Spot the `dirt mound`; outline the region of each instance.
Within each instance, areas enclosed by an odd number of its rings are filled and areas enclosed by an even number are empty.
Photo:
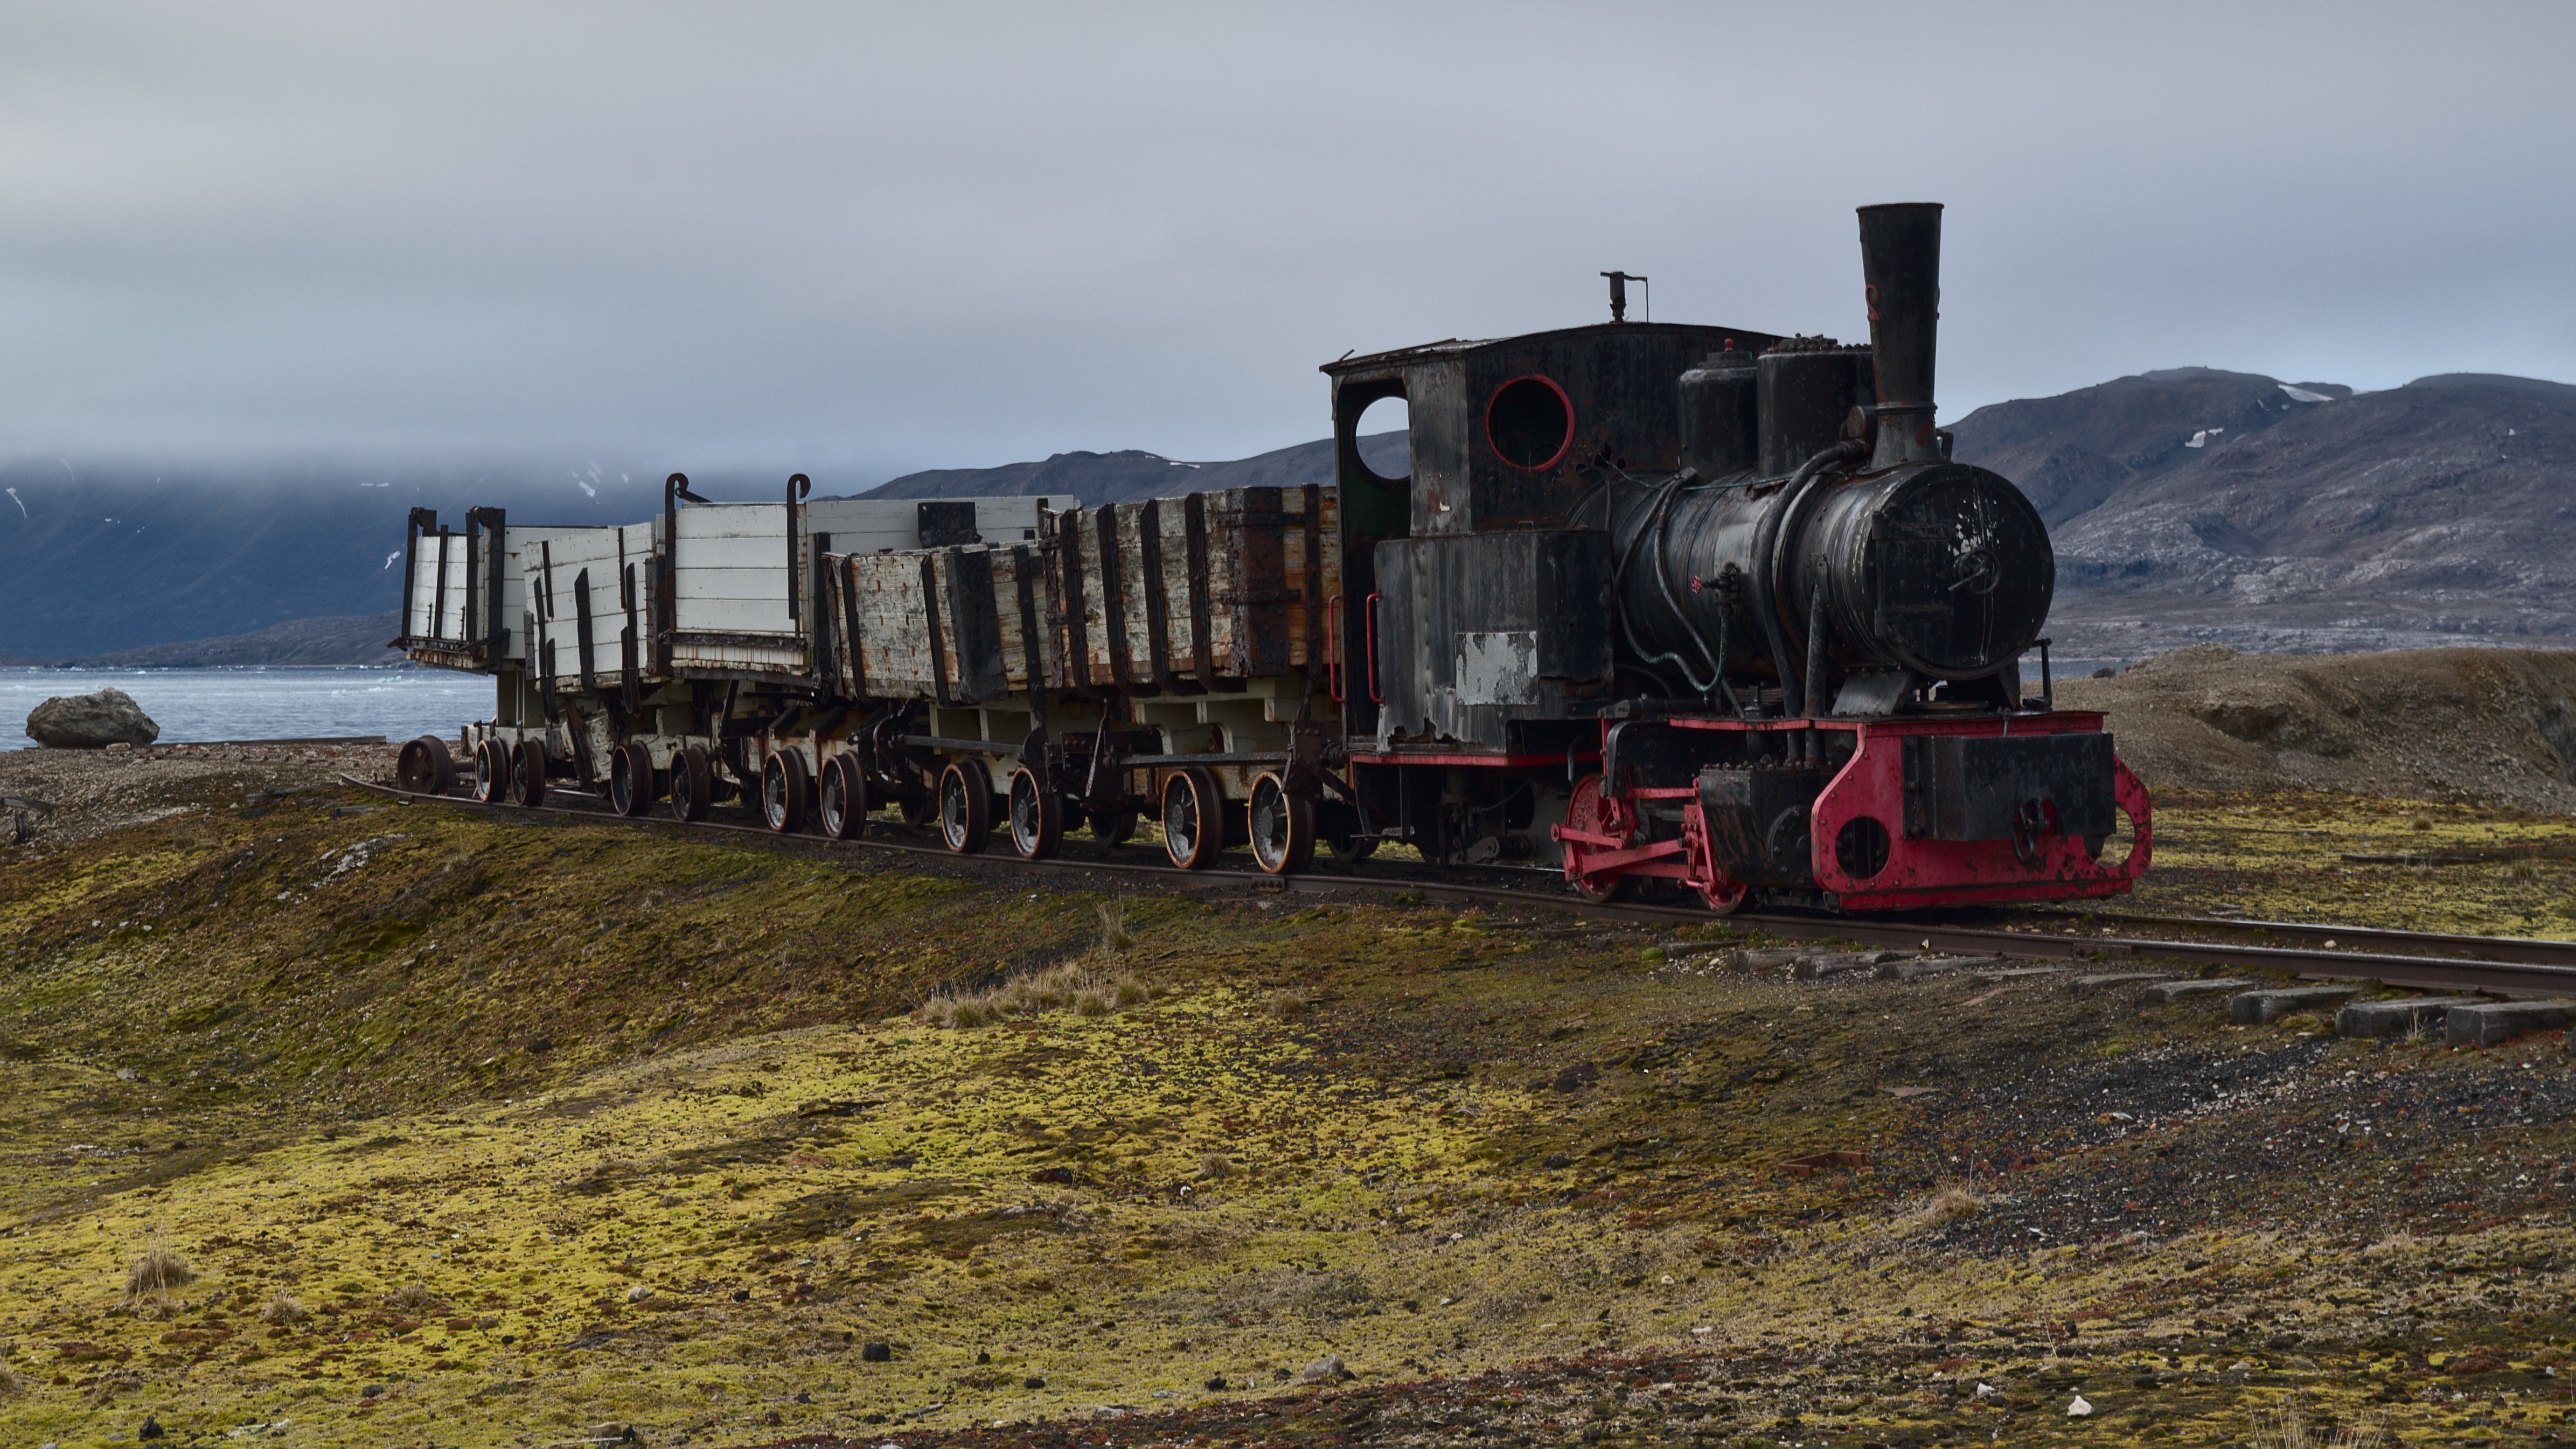
[[[2063,680],[2055,691],[2060,707],[2105,710],[2122,756],[2153,787],[2324,789],[2414,799],[2480,799],[2557,814],[2576,814],[2576,651],[2454,648],[2320,656],[2246,655],[2204,644],[2156,656],[2113,678]]]

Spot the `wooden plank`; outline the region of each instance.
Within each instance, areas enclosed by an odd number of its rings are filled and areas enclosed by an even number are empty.
[[[1001,652],[992,549],[983,546],[940,549],[927,556],[936,561],[942,620],[946,630],[943,642],[951,698],[964,703],[979,703],[1007,696],[1010,688]]]

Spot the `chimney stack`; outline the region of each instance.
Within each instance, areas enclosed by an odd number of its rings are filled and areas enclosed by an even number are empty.
[[[1873,470],[1940,459],[1940,449],[1933,430],[1941,204],[1910,203],[1862,207],[1858,215],[1878,403],[1871,413],[1877,442],[1869,466]]]

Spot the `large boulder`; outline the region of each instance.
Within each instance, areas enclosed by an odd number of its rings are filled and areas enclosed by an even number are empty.
[[[45,747],[98,749],[117,743],[148,746],[158,738],[159,728],[124,691],[111,687],[90,694],[49,698],[32,710],[26,721],[25,733]]]

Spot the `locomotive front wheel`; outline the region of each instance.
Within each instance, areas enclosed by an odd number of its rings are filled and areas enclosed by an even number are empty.
[[[522,741],[512,756],[510,776],[511,799],[524,808],[535,808],[541,805],[548,792],[548,759],[542,740],[531,738]]]
[[[868,807],[863,772],[856,762],[845,755],[836,755],[824,764],[819,791],[819,822],[825,835],[835,839],[855,839],[863,835]]]
[[[1617,801],[1604,793],[1602,776],[1595,774],[1578,783],[1569,802],[1566,823],[1569,829],[1626,840],[1629,832],[1620,817]],[[1626,899],[1635,892],[1636,879],[1628,876],[1568,876],[1578,894],[1593,902],[1607,902]],[[1569,853],[1578,847],[1575,842],[1568,842]]]
[[[639,743],[630,743],[616,748],[611,759],[610,797],[613,807],[619,815],[632,818],[641,817],[649,813],[655,794],[653,774],[649,751]]]
[[[452,790],[457,772],[455,764],[442,739],[436,736],[425,735],[403,745],[397,757],[397,786],[406,792],[444,796]]]
[[[791,748],[771,751],[764,763],[761,776],[763,817],[768,828],[777,833],[794,833],[804,828],[810,790],[809,777],[801,754]]]
[[[992,825],[992,790],[989,770],[980,760],[968,759],[949,764],[941,775],[938,796],[939,825],[943,842],[952,853],[963,855],[981,854],[987,847]]]
[[[713,781],[710,760],[704,749],[695,745],[687,747],[674,757],[671,773],[670,806],[674,819],[684,822],[698,822],[707,818],[713,799]]]
[[[1278,774],[1265,772],[1256,780],[1247,809],[1250,844],[1257,863],[1269,875],[1290,875],[1304,872],[1312,863],[1316,838],[1313,802],[1290,796]]]
[[[1174,865],[1187,870],[1205,869],[1215,863],[1224,843],[1224,803],[1214,775],[1202,766],[1177,771],[1167,780],[1163,794],[1162,820],[1167,853]]]
[[[1095,840],[1106,846],[1122,845],[1132,838],[1138,822],[1138,814],[1132,810],[1115,810],[1091,814],[1089,827]]]
[[[471,792],[476,800],[488,804],[504,803],[508,798],[510,769],[505,748],[496,741],[487,739],[478,744],[474,752],[475,776]]]
[[[1713,913],[1721,916],[1734,915],[1749,902],[1751,892],[1748,886],[1720,873],[1714,882],[1700,888],[1700,894],[1706,906]]]
[[[1034,773],[1023,767],[1012,774],[1008,795],[1009,831],[1013,848],[1023,859],[1036,860],[1055,856],[1061,845],[1064,828],[1062,803],[1055,793],[1042,789]]]

